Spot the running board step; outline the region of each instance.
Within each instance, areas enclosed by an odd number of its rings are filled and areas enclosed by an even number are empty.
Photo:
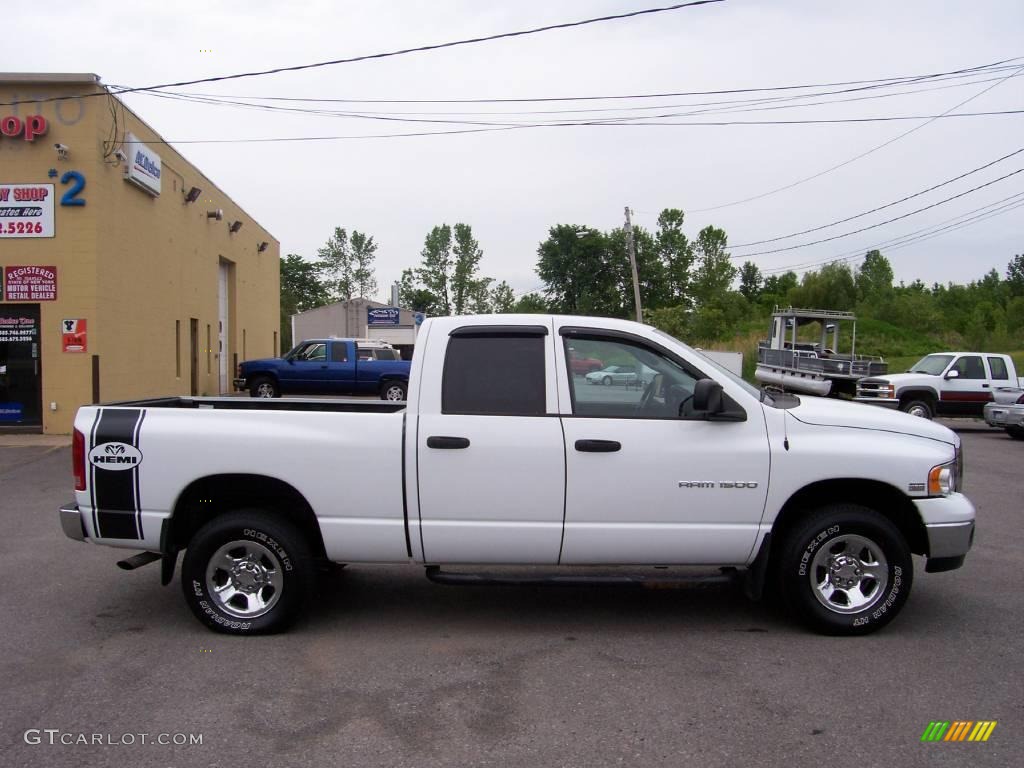
[[[117,566],[121,569],[131,571],[160,559],[162,555],[158,553],[150,552],[141,552],[131,557],[117,562]]]
[[[600,586],[638,587],[656,589],[665,589],[734,583],[740,575],[736,568],[721,568],[719,574],[674,574],[670,575],[642,574],[597,574],[593,575],[575,574],[570,575],[542,574],[518,576],[478,573],[441,571],[440,566],[426,566],[426,577],[432,582],[444,585],[465,586],[561,586],[565,587]]]

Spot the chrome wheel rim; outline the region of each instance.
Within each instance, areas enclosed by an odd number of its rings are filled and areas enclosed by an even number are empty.
[[[210,559],[206,573],[206,590],[221,611],[235,618],[250,619],[264,615],[274,607],[280,598],[283,584],[283,571],[278,557],[268,548],[258,542],[238,540],[223,545]]]
[[[850,534],[838,536],[824,543],[813,559],[809,573],[812,589],[818,601],[830,611],[841,614],[857,613],[871,608],[884,595],[888,582],[888,563],[880,547],[873,541],[863,536]]]
[[[263,398],[274,398],[274,385],[268,382],[263,382],[258,384],[256,388],[257,396]]]
[[[917,404],[913,406],[908,409],[907,413],[914,416],[922,418],[929,418],[930,414],[928,410],[925,406]]]
[[[402,387],[395,385],[393,386],[389,386],[385,391],[385,399],[391,401],[403,401],[405,398],[405,394]]]

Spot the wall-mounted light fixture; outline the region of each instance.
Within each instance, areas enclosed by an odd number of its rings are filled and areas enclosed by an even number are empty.
[[[198,187],[192,186],[186,194],[185,193],[184,202],[188,204],[194,203],[198,199],[201,194],[202,190]]]
[[[61,143],[56,143],[52,146],[54,146],[59,160],[67,160],[69,152],[69,147]]]
[[[219,221],[223,220],[223,211],[220,209],[215,209],[217,210],[207,212],[207,219],[213,219]]]
[[[263,252],[268,248],[268,242],[264,241],[260,243],[259,243],[257,248],[258,252],[262,253]]]
[[[229,233],[235,233],[240,230],[242,226],[242,222],[240,220],[236,220],[229,225]]]

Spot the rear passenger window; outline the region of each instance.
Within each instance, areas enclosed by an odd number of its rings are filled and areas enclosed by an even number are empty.
[[[538,335],[501,335],[454,335],[450,337],[444,365],[442,388],[442,413],[449,414],[540,416],[546,413],[544,347],[546,337]]]
[[[342,343],[336,343],[331,345],[331,361],[337,363],[343,363],[348,362],[347,349],[347,345]]]
[[[991,378],[994,380],[1008,380],[1009,378],[1007,368],[1003,359],[996,357],[989,357],[988,360],[991,372]]]

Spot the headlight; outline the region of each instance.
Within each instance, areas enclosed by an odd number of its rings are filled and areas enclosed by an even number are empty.
[[[955,457],[953,461],[933,467],[930,471],[928,477],[928,493],[932,496],[945,496],[959,491],[962,485],[963,465],[963,457],[962,450],[957,446]]]

